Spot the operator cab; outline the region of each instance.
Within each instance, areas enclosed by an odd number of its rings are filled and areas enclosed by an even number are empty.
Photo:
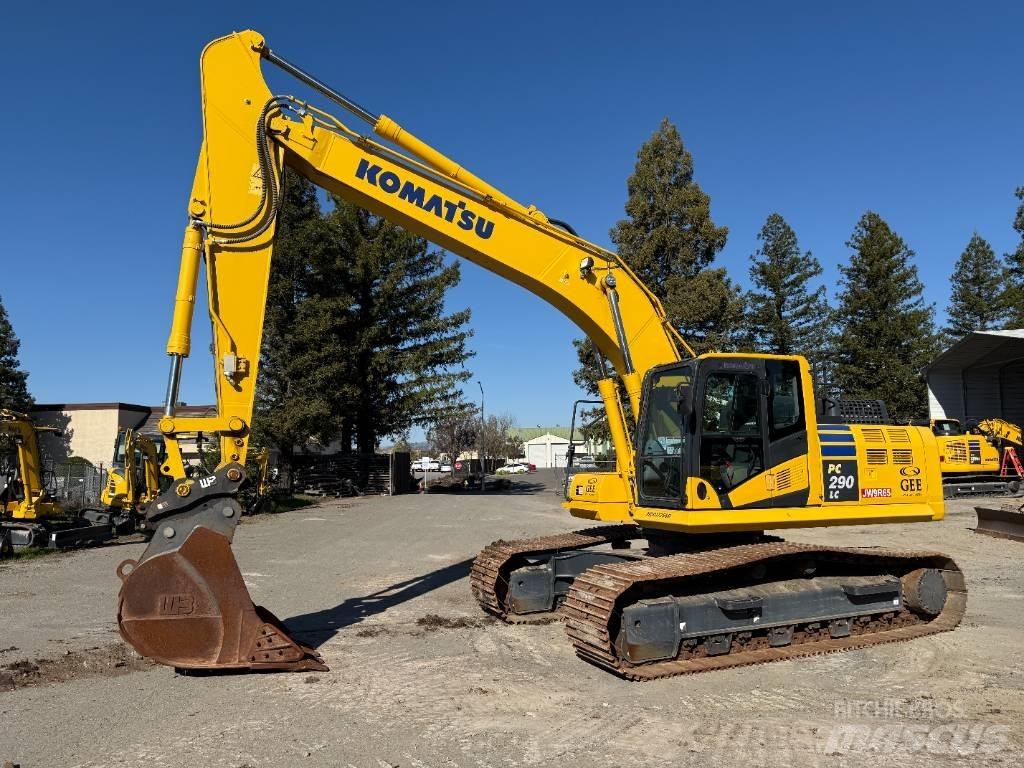
[[[636,471],[639,483],[640,505],[680,509],[704,506],[713,491],[724,509],[732,507],[729,496],[772,467],[807,453],[807,432],[801,367],[797,358],[721,355],[712,355],[653,369],[645,379],[642,414],[638,431]],[[754,493],[754,498],[741,506],[790,506],[794,500]],[[697,498],[686,498],[688,485]],[[689,478],[699,478],[702,482],[687,484]]]

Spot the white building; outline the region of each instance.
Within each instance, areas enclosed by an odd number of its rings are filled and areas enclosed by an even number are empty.
[[[515,427],[509,432],[515,437],[522,441],[521,454],[526,460],[540,468],[564,468],[567,463],[567,454],[570,442],[569,437],[570,431],[568,427],[538,427],[532,428]],[[594,453],[594,448],[583,441],[577,432],[574,442],[577,456],[583,453]]]
[[[971,333],[940,354],[924,371],[928,386],[929,414],[932,419],[957,419],[963,424],[990,418],[1001,418],[1012,423],[1024,425],[1024,329],[999,331],[979,331]]]

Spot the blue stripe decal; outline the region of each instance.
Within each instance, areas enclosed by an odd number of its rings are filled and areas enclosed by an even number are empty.
[[[842,424],[818,424],[818,431],[826,430],[833,431],[839,431],[850,432],[852,428],[848,425]]]
[[[818,435],[820,441],[824,443],[851,443],[855,441],[855,439],[852,433],[835,434],[823,433],[819,432]]]
[[[832,446],[824,444],[821,448],[821,455],[825,457],[845,457],[856,458],[856,445],[838,445]]]

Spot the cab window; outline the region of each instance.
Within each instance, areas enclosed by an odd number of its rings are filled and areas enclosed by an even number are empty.
[[[705,384],[701,413],[700,476],[719,492],[727,492],[764,470],[764,454],[758,377],[750,373],[715,372],[709,375]]]
[[[693,369],[686,367],[656,374],[651,383],[648,391],[645,418],[640,445],[640,470],[642,494],[648,498],[682,498],[681,474],[681,457],[685,451],[685,437],[680,409],[680,399],[689,396]]]
[[[770,360],[766,365],[770,388],[769,410],[770,432],[769,436],[772,442],[805,430],[805,416],[803,411],[800,370],[796,361],[784,361]]]

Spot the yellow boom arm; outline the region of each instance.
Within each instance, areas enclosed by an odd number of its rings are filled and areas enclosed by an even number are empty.
[[[1018,447],[1024,447],[1021,428],[1017,425],[998,418],[992,418],[980,422],[977,427],[980,432],[986,436],[999,441],[1005,442]]]
[[[290,166],[319,185],[541,296],[577,324],[625,382],[632,410],[637,414],[642,376],[652,366],[679,360],[681,353],[693,354],[667,321],[661,303],[616,256],[551,221],[537,209],[517,203],[403,129],[393,119],[368,112],[271,52],[260,35],[248,30],[216,40],[204,49],[201,65],[204,136],[189,207],[172,327],[167,347],[172,363],[165,416],[160,425],[169,449],[163,472],[177,479],[186,477],[176,435],[187,432],[215,432],[221,436],[222,464],[244,464],[252,412],[276,219],[280,204],[283,166]],[[200,260],[205,259],[214,341],[218,416],[180,419],[174,413],[182,359],[190,353],[190,334]],[[261,74],[261,59],[272,61],[373,126],[374,132],[402,152],[354,132],[336,118],[292,97],[272,95]],[[632,451],[621,423],[612,426],[621,473],[632,474]],[[613,387],[602,387],[610,420],[621,418]]]

